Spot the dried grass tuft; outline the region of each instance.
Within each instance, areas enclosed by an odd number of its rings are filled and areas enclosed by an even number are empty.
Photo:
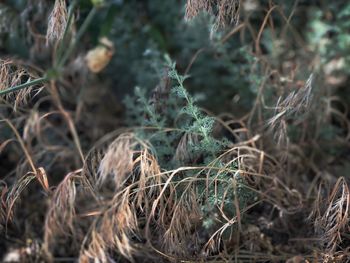
[[[348,227],[350,216],[349,218],[350,200],[350,194],[348,186],[346,181],[344,177],[340,177],[337,181],[333,189],[326,202],[328,206],[324,212],[318,212],[319,217],[315,218],[315,225],[317,232],[322,233],[322,238],[325,250],[328,255],[333,255],[338,249],[342,242],[342,237],[344,233],[348,233],[349,229]],[[318,204],[323,203],[319,200],[317,200]]]
[[[287,118],[294,116],[300,116],[302,113],[307,111],[310,107],[311,102],[312,98],[312,85],[313,75],[311,74],[305,85],[297,90],[292,92],[282,101],[282,97],[279,98],[275,107],[275,112],[273,117],[269,119],[267,123],[274,136],[275,140],[280,147],[287,147],[289,143],[289,139],[287,135]]]
[[[105,183],[111,181],[114,183],[116,188],[119,188],[127,177],[132,171],[134,164],[134,159],[133,161],[134,153],[134,149],[136,145],[135,139],[132,134],[125,134],[118,137],[108,148],[99,166],[98,177],[97,182],[100,186]]]
[[[7,208],[5,197],[7,193],[8,190],[6,185],[5,182],[1,181],[0,180],[1,185],[0,186],[0,233],[1,233],[3,229],[3,225],[5,225],[6,221],[6,206]]]
[[[34,73],[18,64],[14,61],[9,59],[4,60],[0,59],[0,92],[7,89],[21,84],[25,82],[28,82],[37,78],[37,77]],[[14,101],[14,108],[15,110],[20,106],[27,103],[28,99],[29,99],[34,87],[33,86],[17,91],[9,93],[3,97],[7,100]],[[38,92],[42,89],[40,87],[37,92]]]
[[[52,11],[49,17],[47,32],[46,34],[47,44],[51,43],[55,43],[61,40],[62,40],[68,21],[68,14],[66,2],[65,0],[56,0]]]
[[[94,259],[98,259],[105,263],[108,256],[108,251],[111,249],[115,249],[126,258],[131,259],[137,251],[134,245],[133,236],[134,238],[138,228],[137,217],[135,207],[129,203],[129,196],[130,192],[126,191],[120,196],[112,201],[114,201],[108,209],[104,211],[100,217],[95,222],[94,228],[91,233],[89,244],[87,248],[84,252],[84,255]]]
[[[72,173],[68,174],[55,190],[49,206],[48,211],[45,222],[44,248],[48,251],[50,244],[54,241],[54,237],[61,235],[68,235],[74,233],[73,221],[76,213],[75,210],[75,203],[77,191],[76,189],[75,182],[77,172]]]
[[[96,258],[103,262],[107,262],[109,250],[116,250],[123,256],[131,260],[143,251],[137,250],[137,244],[147,236],[144,229],[147,219],[152,217],[152,204],[155,199],[159,197],[163,181],[161,171],[156,159],[150,152],[147,145],[131,133],[126,133],[121,135],[110,144],[100,162],[97,174],[97,181],[100,188],[104,185],[104,189],[95,193],[104,199],[104,205],[100,210],[99,215],[94,221],[92,230],[88,237],[80,258]],[[162,197],[160,203],[165,203]],[[143,222],[143,228],[139,225]]]
[[[237,25],[239,20],[239,16],[240,0],[220,0],[216,1],[208,0],[188,0],[186,6],[186,19],[191,19],[198,15],[199,13],[204,11],[215,16],[216,20],[215,27],[224,27],[233,24]]]
[[[5,206],[6,212],[6,222],[7,222],[12,219],[14,213],[13,209],[16,202],[19,198],[21,194],[27,187],[36,177],[33,173],[28,173],[20,178],[11,188],[11,189],[6,195],[6,201],[3,205]]]

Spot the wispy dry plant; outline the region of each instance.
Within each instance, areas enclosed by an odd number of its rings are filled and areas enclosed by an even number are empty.
[[[31,173],[28,173],[20,178],[14,185],[12,185],[10,189],[6,195],[6,201],[4,205],[5,205],[6,211],[6,223],[10,220],[12,219],[14,212],[14,206],[16,202],[20,197],[21,193],[27,188],[27,186],[37,177]]]
[[[201,225],[203,221],[201,207],[206,203],[196,195],[197,183],[204,180],[203,173],[210,167],[181,167],[176,170],[162,172],[156,158],[152,154],[147,143],[142,142],[132,134],[121,134],[115,141],[111,143],[100,163],[100,167],[97,176],[101,186],[106,184],[110,186],[106,191],[95,192],[104,196],[105,205],[101,208],[98,216],[94,221],[92,229],[87,237],[80,258],[97,258],[104,263],[108,259],[110,250],[118,251],[122,256],[130,260],[136,259],[143,254],[161,253],[170,257],[186,258],[198,255],[209,237],[195,232],[200,229],[204,231]],[[183,173],[189,169],[195,172],[193,176],[187,178]],[[121,165],[122,161],[127,162],[127,165]],[[112,188],[108,182],[113,182]],[[212,247],[217,249],[217,244]]]
[[[310,104],[312,99],[312,85],[313,75],[311,74],[304,86],[295,91],[292,91],[283,101],[281,97],[279,98],[275,107],[275,112],[273,117],[269,119],[267,123],[271,130],[278,145],[283,147],[287,147],[289,141],[287,133],[287,119],[293,117],[301,117],[301,114],[305,112],[310,108]]]
[[[239,20],[239,16],[240,0],[220,0],[216,1],[210,0],[188,0],[186,6],[186,19],[191,19],[196,16],[201,12],[207,12],[215,16],[216,20],[215,25],[217,27],[224,27],[231,24],[237,24]]]
[[[105,183],[108,179],[112,179],[112,181],[118,190],[119,187],[127,177],[131,173],[134,166],[134,162],[133,158],[134,150],[137,144],[132,134],[124,134],[116,139],[109,147],[106,152],[99,166],[98,181],[97,179],[98,185]],[[107,178],[111,176],[113,178]]]
[[[64,33],[67,26],[68,19],[68,15],[66,1],[64,0],[56,0],[52,11],[49,17],[48,26],[46,35],[47,43],[55,43],[59,41],[63,38]]]
[[[177,256],[188,257],[192,253],[196,254],[200,252],[205,242],[199,235],[200,228],[202,217],[202,213],[200,207],[200,203],[196,195],[193,187],[196,180],[194,177],[193,180],[187,180],[178,185],[179,188],[185,187],[185,189],[173,205],[173,207],[169,207],[171,216],[168,223],[164,225],[166,226],[163,238],[164,238],[161,246],[163,250],[170,255]],[[195,231],[199,231],[196,234]]]
[[[36,75],[29,70],[19,65],[14,61],[9,59],[5,60],[0,59],[0,92],[12,87],[17,86],[26,82],[36,79]],[[33,89],[35,86],[34,84],[33,86],[13,92],[9,93],[5,95],[5,99],[14,100],[14,109],[23,104],[25,104],[30,96]],[[39,88],[37,92],[38,92],[42,89]]]
[[[344,234],[348,234],[349,229],[348,226],[349,222],[350,196],[348,185],[344,177],[340,177],[337,181],[335,185],[326,202],[326,208],[324,212],[318,212],[319,216],[315,220],[315,225],[317,232],[322,233],[322,238],[324,246],[325,251],[324,252],[332,256],[341,246],[342,241],[342,237]],[[318,204],[322,204],[322,201],[317,200]],[[321,196],[319,194],[319,199]]]
[[[1,181],[0,182],[0,233],[2,233],[3,227],[5,225],[6,221],[6,206],[7,208],[5,197],[8,190],[6,185],[5,182]]]
[[[77,192],[75,184],[77,174],[78,173],[74,172],[67,175],[60,184],[56,188],[51,199],[46,217],[44,231],[45,229],[44,242],[46,251],[49,251],[49,247],[53,242],[57,236],[62,235],[69,235],[74,234],[73,222],[75,215],[75,206],[76,196]]]
[[[97,258],[104,263],[108,257],[108,251],[111,249],[117,250],[123,256],[131,260],[141,252],[136,249],[137,244],[147,237],[139,224],[146,224],[146,218],[151,217],[151,212],[152,202],[159,197],[163,181],[159,165],[156,160],[150,153],[147,145],[141,141],[133,134],[129,133],[121,135],[109,145],[100,163],[97,175],[97,180],[99,187],[107,187],[102,191],[97,190],[96,194],[104,197],[106,205],[101,208],[99,216],[94,220],[93,227],[87,238],[87,243],[84,247],[81,257]],[[162,204],[166,201],[163,197],[161,202]]]
[[[280,97],[275,108],[275,112],[274,116],[268,122],[269,125],[274,126],[278,120],[287,115],[289,116],[295,114],[300,113],[304,110],[308,109],[312,98],[312,85],[313,75],[310,75],[305,85],[297,90],[292,92],[281,102],[282,98]]]
[[[185,133],[181,138],[177,146],[176,151],[174,158],[177,162],[182,163],[188,163],[193,157],[189,151],[188,150],[188,145],[194,145],[198,144],[199,140],[198,135],[195,134]]]
[[[211,1],[209,0],[188,0],[186,6],[186,17],[187,19],[191,19],[198,15],[200,12],[205,11],[209,13],[212,13],[212,8]]]
[[[137,238],[138,225],[135,204],[130,203],[129,196],[130,193],[128,189],[118,196],[118,198],[114,198],[110,203],[111,206],[107,208],[95,222],[89,238],[89,242],[87,247],[84,251],[83,254],[93,259],[98,259],[105,263],[108,256],[108,251],[115,248],[120,254],[129,259],[133,258],[137,252],[134,239]]]
[[[38,111],[34,110],[33,109],[30,113],[29,117],[27,119],[23,129],[23,140],[27,142],[27,145],[30,145],[30,141],[35,137],[37,138],[40,137],[40,128],[41,130],[40,123],[40,116]]]

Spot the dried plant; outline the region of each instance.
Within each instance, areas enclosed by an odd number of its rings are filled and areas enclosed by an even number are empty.
[[[350,194],[348,186],[346,181],[344,177],[340,177],[337,181],[331,193],[326,201],[326,210],[322,213],[319,212],[319,217],[315,219],[315,225],[317,232],[322,232],[322,239],[325,247],[325,252],[330,255],[334,254],[341,245],[342,241],[342,237],[344,233],[348,232],[350,201]],[[323,204],[319,201],[316,201],[320,204]]]
[[[210,0],[188,0],[186,6],[186,18],[191,19],[199,14],[199,13],[204,11],[215,16],[216,20],[215,27],[224,27],[231,24],[238,25],[239,16],[240,0],[220,0],[216,1]]]
[[[5,198],[7,193],[7,188],[6,184],[2,181],[0,181],[1,185],[0,186],[0,204],[0,234],[1,234],[3,230],[3,226],[5,225],[6,221],[6,210],[7,206]]]
[[[291,115],[300,113],[304,110],[309,108],[312,97],[312,85],[313,75],[311,74],[307,81],[305,85],[297,90],[292,92],[282,101],[281,100],[282,98],[280,97],[275,108],[275,112],[274,117],[269,120],[268,123],[271,126],[275,126],[276,122],[286,115]]]
[[[271,130],[278,145],[280,146],[287,147],[289,143],[289,139],[287,133],[287,119],[294,117],[300,117],[304,111],[305,112],[310,108],[310,104],[312,99],[312,85],[313,75],[311,74],[307,81],[305,85],[297,90],[292,92],[282,101],[282,97],[279,98],[275,107],[275,112],[273,117],[269,119],[267,123]]]
[[[125,190],[123,194],[118,196],[118,200],[114,199],[112,205],[105,211],[102,214],[96,222],[95,220],[95,225],[92,231],[89,244],[84,254],[94,259],[100,259],[103,263],[107,257],[109,249],[116,249],[120,254],[129,259],[132,259],[137,250],[134,246],[135,242],[133,241],[138,229],[138,222],[135,208],[133,204],[130,204],[129,195],[131,193]]]
[[[49,17],[48,26],[46,35],[47,43],[55,43],[61,40],[62,40],[65,31],[68,25],[67,26],[68,18],[68,14],[67,9],[66,0],[56,0],[52,11]]]
[[[97,181],[101,187],[106,185],[107,182],[112,182],[113,186],[98,194],[105,196],[107,203],[96,220],[94,220],[94,225],[88,239],[88,243],[81,256],[100,259],[103,263],[107,261],[109,249],[116,249],[120,254],[129,259],[133,258],[139,253],[134,244],[137,244],[136,239],[141,239],[140,221],[142,217],[147,218],[151,216],[152,200],[157,197],[161,191],[162,178],[159,166],[156,160],[149,152],[146,144],[136,138],[134,134],[129,133],[121,135],[114,141],[110,145],[100,163]]]
[[[117,189],[123,182],[132,171],[134,164],[133,156],[134,152],[133,148],[134,149],[136,145],[136,141],[132,134],[126,134],[119,137],[110,145],[101,162],[99,168],[98,179],[97,181],[99,186],[106,182],[111,181],[107,179],[113,179],[112,181],[115,185]],[[111,176],[113,178],[107,178]]]
[[[63,180],[57,187],[54,192],[49,207],[45,222],[45,226],[44,247],[48,253],[50,244],[52,244],[56,236],[73,234],[74,232],[73,222],[75,215],[75,202],[77,190],[76,189],[75,182],[77,173],[74,172],[67,175]]]
[[[27,186],[37,177],[31,173],[28,173],[20,178],[11,188],[6,194],[6,200],[4,205],[6,210],[6,223],[10,220],[12,219],[14,212],[14,206],[16,202],[20,197],[21,193],[27,188]]]
[[[35,73],[28,69],[18,64],[14,61],[9,59],[5,60],[0,59],[0,92],[5,90],[9,88],[17,86],[35,79],[37,78]],[[5,95],[5,99],[14,101],[14,109],[16,110],[20,105],[25,104],[32,93],[32,91],[36,85],[32,85],[25,89],[21,89]],[[40,85],[38,90],[37,88],[37,92],[40,92],[41,88]]]

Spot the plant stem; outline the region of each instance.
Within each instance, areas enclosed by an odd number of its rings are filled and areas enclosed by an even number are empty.
[[[36,79],[32,81],[27,82],[16,86],[11,87],[7,89],[3,90],[0,91],[0,96],[7,94],[11,92],[14,92],[28,87],[31,86],[44,82],[48,81],[48,77],[43,77]]]
[[[63,66],[66,62],[74,50],[79,41],[87,29],[91,22],[97,11],[97,7],[93,7],[83,23],[80,28],[76,36],[73,41],[70,45],[67,50],[64,54],[58,65],[59,65],[59,68]]]
[[[64,44],[65,44],[68,33],[68,31],[71,25],[74,14],[74,11],[76,4],[77,6],[78,0],[73,0],[70,6],[69,7],[68,15],[67,24],[65,28],[65,30],[63,34],[62,40],[60,41],[59,46],[57,53],[58,61],[61,59],[63,51],[64,51]]]

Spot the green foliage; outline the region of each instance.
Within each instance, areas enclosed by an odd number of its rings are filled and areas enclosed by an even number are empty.
[[[227,139],[217,140],[211,136],[215,119],[202,113],[200,109],[195,104],[195,100],[184,87],[184,82],[188,76],[179,75],[176,69],[176,64],[171,62],[168,57],[166,66],[169,78],[175,82],[175,86],[169,91],[168,96],[161,101],[151,101],[147,99],[145,90],[138,87],[135,88],[135,98],[127,96],[124,102],[127,108],[127,118],[130,124],[141,126],[140,135],[143,139],[149,140],[155,148],[155,152],[162,167],[165,168],[174,168],[179,165],[185,165],[188,163],[179,163],[173,159],[169,164],[169,158],[175,155],[177,146],[181,137],[186,134],[198,138],[197,142],[189,141],[188,142],[186,151],[192,156],[202,157],[205,160],[211,160],[228,145]],[[161,113],[157,108],[158,103],[162,104]],[[204,161],[204,165],[209,162]]]
[[[332,17],[332,19],[324,15],[324,11],[317,9],[312,9],[310,22],[310,32],[308,36],[311,44],[313,44],[321,56],[322,62],[324,64],[335,58],[344,58],[344,63],[341,70],[347,74],[350,74],[349,68],[350,64],[350,46],[349,48],[350,36],[348,30],[350,25],[349,21],[350,15],[350,4],[338,2],[329,5],[329,11]]]
[[[222,209],[226,216],[230,218],[234,217],[237,213],[237,209],[241,210],[245,208],[249,202],[253,199],[255,195],[251,190],[247,188],[247,184],[244,178],[237,171],[238,168],[236,163],[224,164],[221,162],[215,162],[213,165],[214,168],[219,169],[219,172],[215,171],[210,173],[208,179],[209,187],[207,187],[205,183],[198,184],[198,196],[204,200],[204,204],[202,207],[203,214],[209,214],[214,212],[218,207]],[[210,229],[216,225],[212,217],[206,216],[203,222],[203,227],[206,229]],[[237,198],[237,207],[235,202]]]
[[[212,136],[215,119],[203,113],[200,108],[196,105],[196,101],[185,88],[184,83],[189,77],[178,74],[175,64],[166,56],[166,68],[167,76],[173,81],[174,85],[167,97],[161,101],[163,107],[161,113],[157,108],[158,101],[151,101],[146,99],[146,91],[136,86],[134,97],[128,96],[124,102],[127,108],[129,122],[141,127],[137,129],[137,134],[141,139],[149,141],[161,167],[168,170],[177,168],[181,166],[200,166],[204,168],[199,177],[196,171],[183,171],[183,177],[195,180],[194,186],[197,191],[197,197],[202,206],[203,219],[202,226],[207,232],[218,228],[217,221],[213,218],[218,207],[222,208],[227,217],[232,217],[236,216],[236,209],[243,209],[253,198],[252,192],[247,188],[245,180],[237,171],[237,163],[231,162],[226,164],[217,158],[229,145],[229,141],[225,138],[217,139]],[[181,156],[175,157],[182,138],[192,138],[185,141],[185,145],[181,145],[182,149]],[[178,196],[182,195],[182,187],[178,186]],[[236,198],[238,202],[238,208],[235,204]]]
[[[113,41],[117,51],[109,69],[105,74],[113,78],[113,86],[115,93],[124,95],[127,91],[124,87],[139,86],[150,92],[157,84],[162,75],[163,64],[162,59],[162,54],[167,53],[176,58],[178,69],[184,72],[189,65],[198,50],[203,50],[198,55],[187,73],[194,77],[187,80],[186,87],[197,100],[197,104],[216,112],[224,110],[229,111],[233,110],[238,114],[249,110],[256,95],[257,87],[257,79],[260,79],[259,72],[252,71],[252,64],[256,62],[248,45],[241,48],[242,44],[238,36],[234,36],[224,43],[220,40],[227,34],[226,30],[212,31],[215,20],[207,14],[202,14],[188,22],[184,21],[184,8],[178,1],[172,0],[166,2],[158,0],[142,1],[132,0],[121,4],[115,15],[115,20],[111,27],[110,37]],[[118,74],[114,74],[117,70]]]
[[[190,151],[204,156],[213,158],[228,144],[225,140],[221,140],[214,139],[211,135],[213,127],[215,120],[213,117],[206,116],[202,114],[199,108],[195,105],[195,101],[190,95],[184,87],[183,84],[187,77],[188,76],[182,76],[178,74],[175,68],[176,65],[170,61],[168,61],[169,73],[169,77],[177,82],[177,86],[173,87],[173,91],[177,96],[177,97],[184,100],[185,105],[179,112],[187,117],[183,125],[179,128],[193,134],[199,135],[201,139],[200,139],[198,144],[192,144],[190,143],[189,147],[191,147]]]

